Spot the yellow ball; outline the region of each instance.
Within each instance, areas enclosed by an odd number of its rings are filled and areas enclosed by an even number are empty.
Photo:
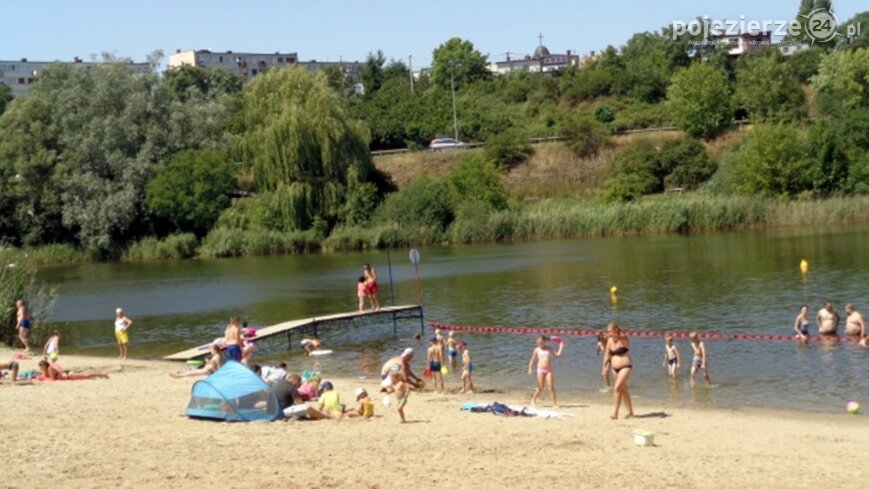
[[[440,370],[440,373],[443,375],[447,375],[449,374],[449,370],[446,366],[442,366]]]
[[[803,259],[800,263],[800,269],[803,273],[807,273],[809,270],[809,263],[807,260]]]
[[[613,296],[614,295],[618,294],[618,287],[614,285],[613,285],[610,290],[610,292]]]

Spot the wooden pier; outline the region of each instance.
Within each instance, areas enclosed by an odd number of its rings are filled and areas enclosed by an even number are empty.
[[[372,324],[381,324],[391,321],[393,328],[393,334],[397,334],[398,320],[419,319],[420,332],[424,334],[424,322],[422,305],[400,305],[383,307],[377,311],[350,312],[293,320],[257,329],[254,341],[258,351],[268,351],[286,344],[286,349],[292,348],[293,334],[303,335],[318,336],[318,331],[325,327],[343,324],[357,326]],[[167,360],[185,361],[202,358],[208,355],[211,342],[203,345],[163,357]]]

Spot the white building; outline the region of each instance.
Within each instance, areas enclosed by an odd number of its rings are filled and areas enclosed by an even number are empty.
[[[544,73],[556,71],[572,66],[582,66],[591,59],[596,58],[595,52],[591,52],[589,56],[580,56],[570,50],[565,53],[551,53],[541,42],[534,51],[533,54],[518,58],[511,58],[510,53],[506,53],[506,59],[489,63],[488,67],[489,71],[495,74],[506,74],[515,71],[520,71]]]
[[[0,84],[10,85],[12,96],[18,96],[28,94],[39,71],[54,64],[70,65],[87,69],[104,64],[103,62],[86,62],[77,56],[72,62],[52,61],[31,61],[25,58],[15,61],[8,61],[0,60]],[[149,63],[137,63],[130,62],[121,64],[136,73],[149,73],[152,69]]]
[[[191,50],[183,51],[179,49],[169,56],[169,69],[187,65],[208,68],[226,69],[237,75],[249,79],[266,69],[276,67],[299,66],[311,71],[316,71],[327,67],[336,66],[348,75],[354,75],[360,72],[364,63],[353,61],[346,62],[340,61],[335,62],[314,60],[306,61],[300,61],[296,52],[255,53],[238,53],[231,51],[219,52],[208,50]]]
[[[284,53],[276,52],[272,54],[258,53],[234,53],[233,51],[215,52],[206,49],[202,50],[191,50],[183,51],[179,49],[169,56],[169,68],[177,68],[185,65],[209,68],[225,69],[235,74],[248,79],[256,75],[265,69],[271,67],[294,66],[298,61],[298,53]]]

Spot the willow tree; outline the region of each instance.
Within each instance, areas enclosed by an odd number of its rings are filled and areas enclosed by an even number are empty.
[[[285,230],[306,230],[319,218],[331,224],[339,222],[346,211],[346,202],[353,194],[377,192],[373,184],[369,183],[374,171],[368,147],[367,131],[358,123],[350,119],[340,98],[329,86],[324,74],[312,74],[300,68],[270,70],[254,79],[244,90],[241,117],[243,129],[239,141],[240,156],[252,165],[262,208],[267,215],[268,226]]]

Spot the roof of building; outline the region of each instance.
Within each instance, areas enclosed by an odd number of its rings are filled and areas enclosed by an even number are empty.
[[[540,59],[546,57],[550,55],[550,53],[547,47],[541,44],[540,43],[535,50],[533,55],[533,59]]]

